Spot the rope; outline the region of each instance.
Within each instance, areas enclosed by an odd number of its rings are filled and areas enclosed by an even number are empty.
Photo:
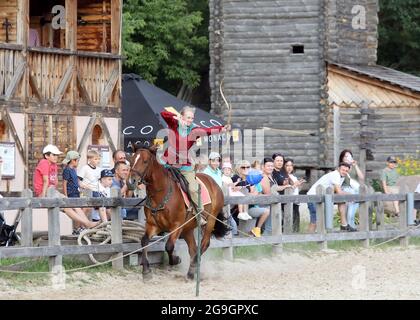
[[[110,221],[104,222],[97,226],[93,228],[84,230],[79,236],[77,240],[79,245],[84,245],[83,241],[85,241],[87,245],[92,245],[92,240],[95,241],[100,242],[100,245],[110,243],[112,235],[112,225]],[[122,223],[122,238],[123,242],[140,242],[145,232],[145,225],[135,221],[123,220]],[[92,255],[94,254],[89,254],[89,259],[95,264],[101,263]]]

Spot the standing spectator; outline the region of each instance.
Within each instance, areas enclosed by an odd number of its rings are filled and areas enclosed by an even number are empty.
[[[335,193],[344,195],[349,193],[342,191],[341,186],[350,169],[350,165],[346,162],[342,162],[337,169],[324,175],[317,181],[312,186],[307,193],[309,195],[316,195],[316,188],[320,185],[326,189],[332,187]],[[314,203],[308,203],[308,207],[310,214],[310,223],[308,231],[312,233],[316,231],[316,208]],[[348,225],[347,221],[346,212],[340,212],[341,222],[340,230],[347,231],[356,231],[358,230]]]
[[[284,164],[284,157],[282,154],[278,153],[274,153],[272,156],[272,161],[274,165],[274,169],[272,175],[272,176],[277,183],[278,186],[283,186],[285,180],[284,171],[282,171]],[[278,190],[281,191],[283,190]]]
[[[416,225],[420,225],[420,219],[417,219],[417,212],[420,211],[420,200],[415,200],[417,201],[414,201],[413,215],[414,219],[414,224]],[[420,183],[419,183],[416,188],[415,193],[420,193]]]
[[[358,194],[359,192],[360,183],[364,183],[364,175],[358,166],[356,161],[354,159],[351,150],[345,149],[340,153],[339,160],[340,163],[343,162],[350,164],[351,168],[348,175],[346,176],[342,185],[342,190],[350,194]],[[355,221],[355,215],[357,210],[359,206],[359,202],[351,202],[347,203],[338,203],[338,209],[340,212],[346,212],[348,224],[353,228],[356,228]]]
[[[121,150],[116,150],[115,152],[114,150],[112,157],[113,157],[114,167],[111,171],[115,174],[115,172],[116,164],[119,162],[124,162],[128,165],[129,165],[129,161],[128,163],[126,155],[125,151]]]
[[[129,173],[130,168],[129,167],[125,162],[117,162],[114,168],[115,170],[115,174],[113,179],[111,188],[115,188],[119,190],[120,190],[121,196],[123,198],[127,197],[128,189],[127,184],[127,180]],[[127,209],[125,208],[121,208],[121,218],[124,219],[127,217]]]
[[[113,182],[114,175],[111,170],[105,169],[100,172],[100,178],[98,186],[98,191],[93,191],[93,197],[110,198],[110,188]],[[98,208],[94,208],[92,212],[92,221],[97,221],[101,220],[103,222],[107,222],[109,213],[105,207]]]
[[[396,169],[397,165],[397,161],[395,157],[389,156],[387,159],[387,166],[382,170],[381,175],[381,185],[385,194],[399,194],[399,188],[396,184],[399,177],[399,175]],[[395,212],[395,216],[399,216],[399,201],[393,201],[394,208]]]
[[[293,195],[299,195],[299,189],[302,185],[302,184],[306,182],[303,178],[299,179],[294,175],[294,163],[293,159],[285,159],[284,168],[284,173],[290,186],[293,188]],[[293,232],[299,232],[300,226],[300,224],[299,203],[293,203]]]
[[[87,152],[87,164],[81,167],[78,171],[78,175],[80,182],[80,188],[84,189],[97,192],[98,190],[98,183],[100,178],[101,168],[99,167],[100,161],[100,154],[96,151],[92,150]]]
[[[203,173],[208,175],[212,177],[221,188],[222,186],[222,173],[219,167],[221,158],[219,153],[215,152],[211,152],[209,156],[209,164],[203,171]]]
[[[58,155],[63,153],[54,145],[46,145],[43,150],[43,158],[38,164],[35,170],[33,183],[35,195],[38,197],[46,197],[46,194],[48,187],[52,187],[56,188],[58,183],[58,168],[57,163],[58,159]],[[64,208],[63,211],[74,221],[79,223],[83,226],[90,228],[96,226],[97,224],[88,220],[83,211],[79,208]],[[58,193],[58,197],[66,197],[62,194]]]

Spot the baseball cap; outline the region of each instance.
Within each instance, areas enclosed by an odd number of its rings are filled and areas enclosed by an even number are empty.
[[[397,163],[397,161],[395,157],[394,156],[390,156],[387,158],[387,162],[393,163]]]
[[[232,167],[231,163],[227,162],[224,162],[222,166],[222,169],[227,168],[233,169],[232,168]]]
[[[114,173],[110,170],[108,169],[104,169],[101,171],[100,178],[109,177],[114,177]]]
[[[57,155],[59,155],[63,153],[54,145],[48,144],[50,145],[45,146],[43,150],[43,154],[50,153]]]
[[[213,160],[218,158],[220,159],[221,157],[219,153],[215,152],[211,152],[209,156],[209,160]]]
[[[80,154],[77,151],[71,150],[69,151],[68,151],[65,158],[62,162],[64,164],[68,164],[71,160],[75,159],[79,159],[80,158]]]

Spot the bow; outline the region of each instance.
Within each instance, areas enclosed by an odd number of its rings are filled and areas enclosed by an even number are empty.
[[[228,119],[227,124],[228,124],[230,128],[229,131],[231,131],[231,107],[226,98],[223,92],[222,85],[223,87],[223,81],[224,81],[223,79],[220,83],[220,87],[219,88],[221,96],[228,110]],[[228,140],[230,139],[230,135],[227,131],[228,139]]]

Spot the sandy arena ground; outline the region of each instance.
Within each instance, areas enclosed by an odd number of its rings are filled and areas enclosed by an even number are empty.
[[[199,294],[201,299],[236,299],[240,300],[253,299],[420,299],[420,247],[411,247],[406,249],[392,248],[384,250],[374,249],[359,251],[331,251],[315,253],[311,257],[295,253],[284,253],[281,258],[261,258],[255,261],[241,259],[234,262],[218,261],[204,259],[202,269],[202,281]],[[195,299],[195,282],[185,281],[186,267],[185,263],[174,269],[167,267],[153,268],[153,279],[149,282],[143,283],[140,271],[126,271],[119,274],[111,273],[90,273],[78,272],[67,275],[66,289],[53,289],[52,286],[40,285],[20,287],[0,278],[0,289],[3,299],[153,299]]]

